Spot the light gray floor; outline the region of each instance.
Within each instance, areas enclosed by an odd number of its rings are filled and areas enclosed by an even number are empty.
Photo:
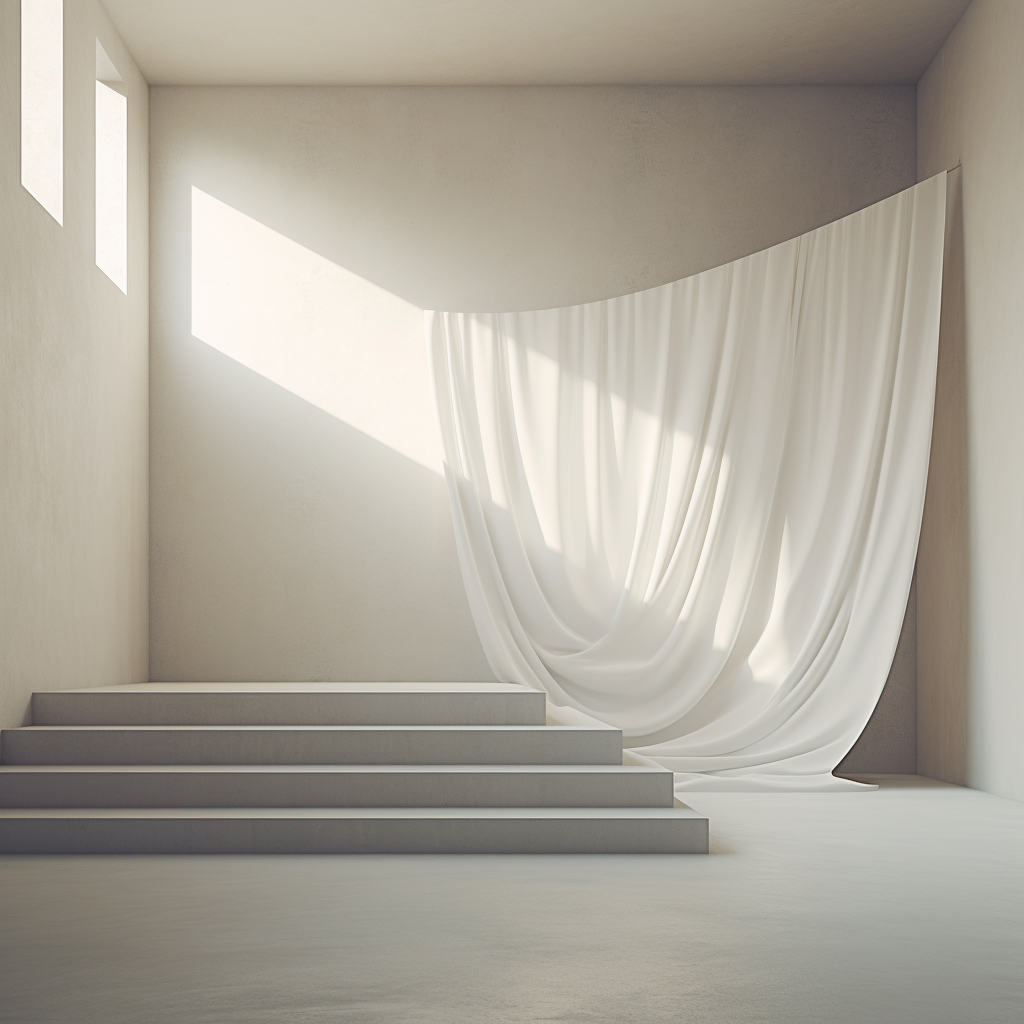
[[[326,1024],[336,1022],[710,1022],[819,1022],[973,1024],[1024,1021],[1024,806],[973,791],[896,778],[874,792],[850,794],[689,794],[687,800],[712,819],[712,856],[156,857],[0,858],[0,1021],[135,1024]]]

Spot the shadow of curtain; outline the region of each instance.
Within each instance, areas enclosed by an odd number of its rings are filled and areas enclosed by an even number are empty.
[[[969,750],[969,671],[971,614],[969,580],[969,511],[964,244],[961,169],[948,175],[946,236],[935,413],[929,473],[918,559],[918,773],[963,786],[968,783]]]

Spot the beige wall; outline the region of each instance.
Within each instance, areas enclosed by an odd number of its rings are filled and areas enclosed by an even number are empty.
[[[974,0],[918,86],[918,173],[921,178],[962,162],[956,186],[946,280],[933,451],[919,562],[919,764],[921,773],[1024,800],[1024,627],[1024,397],[1024,5],[1018,0]]]
[[[539,308],[610,296],[669,281],[745,255],[877,201],[916,180],[914,88],[165,88],[152,89],[151,126],[153,262],[151,549],[151,676],[155,679],[489,679],[461,585],[440,463],[420,318],[420,308]],[[849,770],[914,771],[914,633],[912,616],[882,709],[852,759]]]
[[[62,228],[20,184],[20,3],[0,3],[0,464],[0,725],[24,724],[31,690],[145,680],[148,669],[148,186],[148,88],[96,0],[65,0],[64,9],[64,223]],[[129,117],[129,293],[127,297],[94,265],[94,97],[96,37],[126,79]]]

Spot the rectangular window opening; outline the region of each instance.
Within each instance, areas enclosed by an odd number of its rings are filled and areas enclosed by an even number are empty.
[[[96,46],[95,146],[96,167],[95,226],[96,264],[126,295],[128,290],[127,253],[127,155],[128,130],[127,98],[123,79],[97,39]]]
[[[63,0],[21,0],[21,179],[23,187],[63,226]]]

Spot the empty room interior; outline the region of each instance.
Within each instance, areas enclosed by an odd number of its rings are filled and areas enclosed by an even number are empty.
[[[511,1022],[1010,1024],[1024,1020],[1024,8],[1023,0],[175,0],[0,0],[0,1020],[8,1024]]]

